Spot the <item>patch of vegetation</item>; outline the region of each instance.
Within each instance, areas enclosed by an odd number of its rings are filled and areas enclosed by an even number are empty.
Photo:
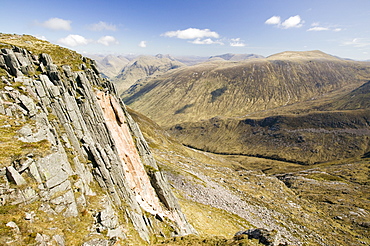
[[[183,246],[260,246],[266,244],[259,243],[257,239],[248,239],[248,236],[240,237],[235,237],[231,239],[227,239],[223,237],[217,236],[204,236],[188,235],[186,236],[182,236],[170,238],[163,241],[154,245],[157,246],[163,245],[172,246],[180,245]]]
[[[0,77],[4,76],[7,77],[8,75],[7,71],[4,69],[0,67]],[[3,84],[2,82],[1,84]]]
[[[81,69],[80,66],[83,62],[82,60],[82,56],[76,52],[59,46],[43,40],[41,40],[29,35],[20,35],[4,34],[0,34],[0,41],[7,49],[11,45],[18,46],[16,47],[24,48],[30,51],[35,55],[39,55],[42,53],[48,53],[52,58],[54,63],[59,66],[63,65],[67,65],[71,66],[72,70],[77,71]]]
[[[41,203],[40,201],[34,202],[31,204],[22,204],[14,206],[13,205],[0,207],[0,244],[5,245],[12,239],[17,238],[17,245],[33,245],[37,242],[35,240],[37,233],[49,235],[51,237],[54,235],[62,235],[65,239],[66,245],[80,245],[83,243],[90,232],[89,228],[93,223],[93,217],[88,210],[89,208],[93,209],[98,206],[87,197],[88,207],[85,212],[81,211],[77,217],[66,217],[61,214],[55,215],[46,213],[40,210]],[[20,234],[15,234],[14,230],[5,224],[11,221],[16,223],[20,230]],[[34,211],[35,215],[33,221],[25,220],[25,213],[29,213]],[[99,237],[99,235],[95,235],[95,237]]]
[[[318,173],[316,174],[311,174],[304,177],[308,178],[313,179],[320,181],[336,181],[343,182],[344,180],[343,178],[326,173]]]
[[[188,104],[186,105],[181,108],[177,110],[176,110],[174,114],[180,114],[185,112],[185,110],[193,106],[195,104]]]
[[[1,115],[0,116],[0,167],[10,166],[11,162],[20,157],[31,153],[35,156],[39,156],[43,157],[50,153],[51,146],[50,142],[46,140],[42,140],[37,142],[24,142],[20,141],[17,137],[17,131],[19,130],[26,124],[7,116]],[[28,122],[26,123],[32,124],[32,122]]]
[[[197,230],[200,236],[211,236],[215,235],[227,238],[233,237],[236,232],[248,228],[254,227],[248,222],[244,219],[234,214],[228,212],[224,210],[185,199],[180,197],[179,200],[182,210],[190,224]]]
[[[227,88],[225,85],[224,87],[217,89],[211,92],[211,97],[212,95],[211,102],[212,102],[216,101],[218,97],[220,97],[227,89]]]

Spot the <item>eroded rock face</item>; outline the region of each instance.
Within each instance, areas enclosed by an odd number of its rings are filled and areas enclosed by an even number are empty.
[[[67,64],[60,67],[54,64],[52,58],[47,54],[41,54],[39,57],[24,49],[15,48],[0,50],[0,67],[10,75],[1,77],[0,96],[0,118],[17,123],[5,125],[0,127],[15,127],[19,124],[16,143],[38,144],[48,146],[46,153],[33,154],[32,150],[28,155],[15,157],[2,165],[0,174],[1,184],[0,198],[3,205],[14,204],[29,204],[39,200],[41,204],[37,209],[51,216],[77,217],[95,214],[100,219],[99,224],[109,231],[105,239],[119,238],[124,239],[128,220],[131,223],[141,238],[148,242],[152,234],[172,235],[163,229],[171,226],[172,234],[182,235],[196,232],[187,222],[165,179],[159,170],[138,127],[128,114],[123,104],[118,98],[113,84],[101,78],[93,62],[86,59],[81,60],[81,71],[73,71]],[[92,208],[88,197],[103,196],[97,192],[105,192],[108,197],[96,208]],[[45,233],[39,240],[46,241],[57,236],[64,239],[65,235]],[[96,182],[101,190],[94,188]],[[166,225],[161,222],[166,217]],[[91,223],[90,228],[98,228]]]

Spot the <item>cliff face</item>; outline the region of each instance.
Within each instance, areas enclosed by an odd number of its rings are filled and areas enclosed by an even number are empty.
[[[75,71],[68,65],[56,65],[49,54],[34,54],[26,49],[14,47],[1,49],[0,56],[0,69],[1,79],[0,90],[1,147],[0,182],[1,220],[5,222],[0,226],[8,233],[0,241],[6,243],[19,240],[24,243],[38,242],[63,245],[87,244],[97,241],[108,242],[140,240],[149,242],[153,235],[169,236],[195,233],[194,229],[187,222],[166,181],[159,170],[137,125],[128,114],[123,104],[116,96],[115,88],[112,83],[100,77],[94,62],[81,57],[79,68]],[[21,43],[25,36],[15,37]],[[18,209],[26,211],[26,215],[20,214]],[[31,40],[27,44],[39,41]]]

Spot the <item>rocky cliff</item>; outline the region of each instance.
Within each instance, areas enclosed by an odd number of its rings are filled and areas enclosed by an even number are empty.
[[[15,245],[16,243],[50,245],[107,245],[116,242],[129,242],[137,245],[149,243],[157,238],[194,233],[196,232],[186,220],[166,180],[159,169],[137,125],[131,118],[122,102],[117,97],[114,85],[108,81],[101,78],[94,62],[75,53],[28,36],[4,35],[0,36],[0,73],[1,77],[0,90],[0,129],[1,135],[0,150],[0,216],[2,236],[0,240],[1,244]]]

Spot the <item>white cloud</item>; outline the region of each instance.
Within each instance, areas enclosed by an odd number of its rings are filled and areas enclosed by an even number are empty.
[[[353,40],[349,41],[343,42],[343,45],[348,45],[361,48],[363,47],[370,46],[370,39],[360,38],[354,38]]]
[[[234,38],[236,39],[231,39],[230,42],[230,46],[235,47],[242,47],[246,46],[246,44],[242,42],[240,38]]]
[[[138,46],[142,48],[146,48],[147,46],[147,41],[141,41]]]
[[[48,41],[46,37],[42,35],[35,35],[35,37],[39,39],[44,41]]]
[[[106,23],[107,22],[100,21],[100,22],[93,24],[89,26],[89,29],[93,31],[101,31],[105,30],[112,31],[116,31],[117,29],[117,27],[115,25]]]
[[[66,20],[58,18],[52,18],[48,20],[39,24],[40,25],[46,28],[54,30],[71,30],[71,22],[70,20]]]
[[[109,46],[115,44],[119,44],[118,40],[115,37],[111,36],[104,36],[100,38],[97,42],[106,46]]]
[[[342,31],[342,28],[336,28],[332,31],[337,32]]]
[[[198,38],[192,41],[188,41],[191,43],[196,44],[215,44],[224,45],[224,43],[218,40],[215,40],[215,41],[209,38],[205,39]]]
[[[265,24],[274,25],[275,25],[279,28],[285,29],[292,28],[297,28],[302,27],[304,22],[299,15],[295,15],[297,16],[292,16],[282,22],[281,21],[281,17],[279,16],[273,16],[265,21]]]
[[[161,34],[161,36],[172,37],[174,37],[182,39],[199,39],[207,37],[218,38],[219,38],[219,34],[215,32],[208,29],[203,29],[191,28],[187,28],[189,29],[173,31],[169,31],[163,34]]]
[[[71,34],[64,38],[59,39],[58,42],[62,44],[67,46],[72,47],[83,45],[86,45],[92,41],[90,40],[89,40],[82,36],[78,35],[73,35]]]
[[[272,17],[265,21],[265,24],[275,25],[279,25],[281,21],[280,18],[280,16],[272,16]]]
[[[310,28],[306,31],[326,31],[331,30],[329,28],[325,27],[316,26],[311,28]]]
[[[304,23],[300,16],[298,15],[294,16],[292,16],[287,19],[281,24],[282,28],[286,29],[291,28],[297,28],[302,27],[303,23]]]

